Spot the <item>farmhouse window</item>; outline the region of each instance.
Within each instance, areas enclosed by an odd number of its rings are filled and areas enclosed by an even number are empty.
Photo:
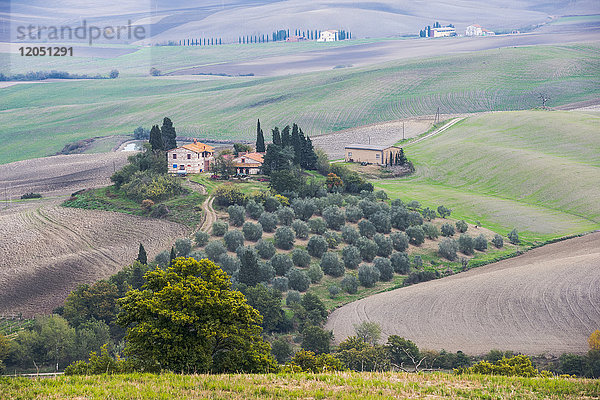
[[[187,154],[187,158],[188,160],[191,159],[191,154]]]
[[[177,154],[173,154],[173,159],[177,159]]]
[[[173,164],[173,169],[177,169],[178,165],[177,164]]]
[[[380,158],[380,154],[378,152],[376,155],[377,160],[378,159]]]
[[[180,165],[179,169],[181,170],[185,170],[185,165]]]
[[[348,156],[351,157],[352,157],[352,152],[348,152]]]
[[[241,161],[243,163],[245,163],[245,159],[243,157]]]

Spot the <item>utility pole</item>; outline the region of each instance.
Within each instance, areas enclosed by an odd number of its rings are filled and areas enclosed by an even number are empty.
[[[403,140],[405,140],[405,123],[403,120]]]
[[[538,97],[542,102],[542,108],[544,109],[548,108],[546,106],[547,102],[551,99],[548,96],[543,93],[540,93]]]

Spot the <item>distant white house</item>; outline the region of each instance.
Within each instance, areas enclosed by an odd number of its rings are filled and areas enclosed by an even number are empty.
[[[491,36],[495,35],[495,33],[484,28],[477,24],[473,24],[475,25],[468,26],[466,29],[465,35],[468,36]]]
[[[448,26],[443,26],[445,27],[432,28],[431,31],[431,37],[437,38],[438,37],[445,37],[456,36],[456,30],[454,27]]]
[[[338,40],[338,31],[336,30],[328,30],[326,31],[322,31],[319,38],[318,37],[317,42],[333,42]]]
[[[252,153],[241,154],[236,158],[232,159],[235,166],[237,173],[241,175],[255,175],[259,173],[262,167],[264,159],[264,155],[261,153],[257,153],[256,152]]]
[[[213,159],[214,152],[214,148],[205,144],[198,142],[195,139],[194,142],[168,151],[167,153],[168,161],[168,172],[172,174],[194,174],[209,171],[210,163]]]

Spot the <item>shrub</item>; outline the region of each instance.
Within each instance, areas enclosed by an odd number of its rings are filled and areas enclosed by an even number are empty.
[[[291,226],[295,233],[297,238],[302,239],[307,239],[309,235],[309,227],[307,223],[301,220],[297,219],[293,221]]]
[[[337,253],[331,252],[327,252],[322,256],[320,264],[322,269],[324,273],[333,277],[341,277],[344,273],[344,266],[338,257]]]
[[[534,367],[530,358],[525,355],[518,355],[511,358],[503,358],[499,360],[494,364],[484,360],[468,368],[460,368],[455,371],[458,373],[464,373],[486,375],[519,376],[528,378],[535,377],[546,377],[553,376],[547,371],[539,371]]]
[[[319,217],[315,217],[317,218],[310,219],[308,222],[310,229],[313,234],[322,235],[327,229],[327,225],[324,219]]]
[[[295,240],[295,236],[294,232],[290,227],[285,226],[277,229],[274,236],[274,242],[276,247],[283,250],[289,250],[293,248]]]
[[[208,242],[211,236],[207,233],[202,231],[198,231],[195,235],[195,243],[197,247],[204,247]]]
[[[264,282],[266,283],[271,281],[275,276],[275,271],[270,261],[259,261],[258,264],[258,281],[260,282]]]
[[[307,273],[311,281],[311,283],[319,283],[325,274],[320,266],[315,264],[316,265],[311,265]]]
[[[274,289],[281,292],[285,292],[288,290],[289,284],[289,279],[286,277],[279,276],[274,278],[272,283],[273,289]]]
[[[271,264],[274,269],[276,274],[280,276],[285,276],[293,266],[292,259],[286,254],[280,253],[274,255],[271,259]]]
[[[282,364],[289,360],[289,359],[293,353],[292,347],[286,340],[282,338],[278,338],[272,342],[271,347],[271,352],[279,364]]]
[[[455,239],[449,238],[444,238],[438,245],[438,252],[440,256],[452,261],[456,259],[457,255],[458,248],[458,244]]]
[[[359,281],[354,275],[346,274],[342,280],[341,279],[340,285],[343,290],[350,294],[354,294],[358,292]]]
[[[309,266],[311,261],[311,257],[310,255],[305,249],[297,248],[292,251],[292,256],[293,264],[299,267],[300,267],[304,268]]]
[[[230,277],[234,274],[239,270],[240,266],[240,261],[235,257],[233,257],[223,252],[218,258],[217,263]]]
[[[508,235],[509,242],[515,245],[520,243],[519,236],[517,231],[515,227]]]
[[[409,239],[405,232],[395,232],[390,235],[390,237],[394,250],[401,252],[405,251],[408,249],[409,243]]]
[[[375,267],[371,265],[366,264],[362,264],[358,270],[358,278],[362,286],[367,287],[373,287],[378,280],[379,282],[380,274],[379,270]]]
[[[393,228],[401,230],[405,230],[409,225],[408,219],[409,213],[404,207],[397,207],[392,210],[391,215],[391,223]]]
[[[497,248],[502,248],[504,244],[504,241],[502,236],[496,233],[492,240],[492,244]]]
[[[304,292],[309,289],[310,283],[310,279],[306,273],[298,268],[294,267],[289,271],[287,276],[289,280],[289,287],[300,292]]]
[[[212,232],[213,236],[223,236],[227,232],[229,227],[228,223],[218,220],[212,224]]]
[[[36,193],[31,192],[23,194],[20,198],[23,199],[37,199],[42,198],[42,195],[40,193]],[[143,206],[143,202],[142,200],[142,204]],[[153,201],[152,204],[153,206]],[[149,201],[151,201],[150,199]]]
[[[142,207],[146,212],[150,212],[155,204],[152,200],[148,199],[146,199],[142,201],[141,205]]]
[[[349,206],[356,206],[358,203],[360,199],[356,196],[352,195],[348,195],[345,199],[346,205]]]
[[[473,250],[474,246],[472,237],[467,234],[461,234],[458,241],[459,250],[464,254],[469,255],[473,254]]]
[[[422,227],[424,231],[426,238],[431,239],[437,239],[440,233],[438,229],[434,224],[430,223],[424,223]]]
[[[264,232],[272,232],[277,228],[277,224],[278,220],[275,214],[267,212],[265,212],[259,217],[258,221],[261,225],[263,229]]]
[[[432,280],[439,278],[439,272],[431,270],[424,270],[420,271],[414,271],[410,273],[404,282],[405,285],[409,285]]]
[[[386,234],[391,232],[391,220],[389,212],[380,211],[370,216],[369,220],[375,227],[377,232]]]
[[[488,244],[487,240],[483,234],[480,234],[475,238],[473,242],[473,246],[476,250],[480,251],[484,251],[487,250]]]
[[[380,281],[390,281],[393,277],[394,269],[389,259],[381,257],[377,257],[374,261],[374,266],[379,270],[380,274]]]
[[[157,265],[162,268],[165,268],[168,264],[170,260],[170,253],[167,251],[161,251],[163,252],[158,253],[154,260],[154,264]]]
[[[168,208],[165,204],[159,204],[153,208],[150,214],[150,217],[160,219],[165,217],[169,214],[170,210]]]
[[[297,304],[301,302],[301,297],[300,293],[296,290],[289,290],[287,295],[286,298],[286,305],[288,305],[289,306],[293,304]]]
[[[333,285],[328,288],[328,292],[329,292],[331,298],[335,298],[341,291],[341,290],[337,285]]]
[[[341,238],[336,232],[332,231],[326,231],[323,235],[323,236],[327,242],[330,249],[334,249],[338,247],[338,246],[341,242]]]
[[[381,257],[389,257],[393,250],[393,244],[392,239],[380,233],[379,233],[374,236],[373,240],[377,244],[378,248],[377,255]]]
[[[388,198],[388,197],[387,193],[383,190],[379,190],[373,193],[376,199],[383,201],[387,200]]]
[[[297,199],[293,201],[291,207],[294,209],[296,217],[302,220],[307,221],[312,217],[316,210],[316,207],[312,199]]]
[[[202,251],[193,251],[189,256],[197,261],[201,261],[202,259],[206,259],[207,257],[206,253]]]
[[[182,185],[180,181],[173,177],[165,174],[158,174],[150,170],[139,171],[134,174],[127,183],[123,184],[121,187],[127,197],[136,201],[140,202],[145,199],[149,199],[155,202],[171,198],[180,194],[186,193],[186,189]]]
[[[289,207],[283,207],[276,212],[279,222],[282,225],[289,226],[291,225],[295,218],[295,214],[293,209]]]
[[[363,213],[361,209],[359,207],[353,206],[348,206],[346,209],[345,213],[346,219],[348,222],[357,223],[363,217]]]
[[[342,207],[344,203],[344,197],[342,194],[338,193],[329,193],[326,198],[327,204],[331,206],[333,206]]]
[[[422,210],[421,209],[421,214],[425,220],[430,221],[436,218],[437,216],[436,212],[433,210],[427,207]]]
[[[228,251],[232,252],[236,251],[238,247],[243,246],[244,242],[244,236],[241,231],[236,230],[228,231],[224,236],[224,240]]]
[[[455,232],[454,226],[452,224],[448,223],[444,223],[441,227],[441,234],[446,237],[449,237],[454,236]]]
[[[416,246],[418,246],[424,243],[425,239],[425,234],[423,228],[420,226],[411,226],[406,229],[406,234],[408,235],[410,243]]]
[[[358,226],[361,236],[369,238],[372,238],[377,232],[377,230],[375,226],[371,221],[367,220],[361,220],[358,224]]]
[[[250,199],[247,203],[245,208],[246,212],[252,219],[257,220],[262,214],[265,210],[262,204],[257,203],[254,199]]]
[[[211,261],[216,262],[218,261],[219,257],[223,254],[227,252],[227,251],[223,244],[219,239],[219,241],[215,240],[208,243],[205,248],[205,252],[207,256]]]
[[[357,241],[357,246],[360,252],[360,254],[363,260],[371,263],[376,256],[378,251],[378,245],[374,241],[364,237],[362,237]]]
[[[378,204],[375,202],[371,200],[367,199],[364,199],[359,202],[359,206],[362,211],[365,218],[368,218],[380,210]]]
[[[260,239],[255,246],[255,248],[260,258],[265,259],[270,259],[275,255],[276,251],[275,247],[271,241],[266,241],[268,240]]]
[[[307,248],[309,254],[313,257],[317,258],[321,258],[328,248],[328,244],[325,238],[319,235],[316,235],[311,237],[308,243]]]
[[[343,248],[342,253],[342,258],[345,268],[352,269],[357,269],[362,259],[359,249],[352,245],[350,245]]]
[[[460,220],[456,222],[456,229],[459,233],[463,233],[467,232],[468,228],[468,225],[464,220]]]
[[[227,207],[231,205],[242,205],[246,202],[246,197],[239,188],[231,184],[225,184],[217,187],[214,193],[215,199],[216,204],[223,207]]]
[[[409,212],[407,217],[408,225],[411,226],[419,226],[423,224],[423,219],[420,213],[413,211],[414,212]]]
[[[440,205],[439,207],[438,205],[437,211],[440,216],[445,219],[451,215],[451,209],[448,208],[442,205]]]
[[[407,208],[412,210],[416,210],[420,209],[421,206],[419,202],[414,200],[407,203]]]
[[[191,240],[187,239],[177,239],[175,243],[175,249],[177,257],[186,257],[188,256],[190,252],[192,247]]]
[[[260,223],[245,222],[242,229],[243,235],[246,240],[255,242],[262,238],[263,232],[262,225],[261,227]]]
[[[390,260],[393,268],[396,273],[404,275],[408,273],[410,269],[410,261],[407,253],[403,252],[396,252],[391,255]]]
[[[278,198],[271,196],[267,196],[264,200],[264,207],[266,211],[270,212],[274,212],[278,210],[281,206],[281,204],[282,204]],[[280,196],[283,197],[285,196]]]
[[[351,226],[344,226],[341,231],[342,233],[342,238],[345,243],[350,244],[354,244],[359,239],[361,235],[357,229]]]
[[[422,257],[419,255],[415,255],[413,258],[413,266],[418,269],[422,267],[424,263]]]
[[[323,213],[323,217],[326,223],[328,228],[335,230],[340,230],[343,225],[344,227],[346,220],[345,215],[343,211],[339,207],[335,206],[329,206],[324,209]]]

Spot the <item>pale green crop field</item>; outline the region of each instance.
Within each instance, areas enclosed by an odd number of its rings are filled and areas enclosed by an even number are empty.
[[[515,227],[526,240],[544,240],[565,235],[581,233],[600,228],[600,117],[576,112],[540,111],[521,111],[484,114],[471,117],[440,134],[417,144],[405,146],[407,154],[416,166],[416,173],[410,178],[378,181],[377,186],[385,189],[396,197],[418,200],[429,207],[443,204],[453,209],[453,217],[461,217],[473,223],[479,222],[489,228],[505,234]]]
[[[498,49],[436,58],[399,61],[369,67],[344,69],[272,78],[237,77],[233,78],[125,77],[112,80],[72,81],[15,85],[1,90],[0,122],[0,163],[49,155],[59,151],[66,143],[85,138],[131,133],[138,125],[148,127],[161,122],[166,115],[172,119],[179,134],[201,138],[254,139],[256,119],[260,118],[264,129],[296,122],[311,136],[357,126],[413,116],[434,114],[439,106],[441,113],[456,113],[528,109],[539,106],[538,92],[543,92],[550,96],[550,106],[597,98],[600,92],[600,82],[597,77],[600,54],[598,44],[563,46],[539,46]]]

